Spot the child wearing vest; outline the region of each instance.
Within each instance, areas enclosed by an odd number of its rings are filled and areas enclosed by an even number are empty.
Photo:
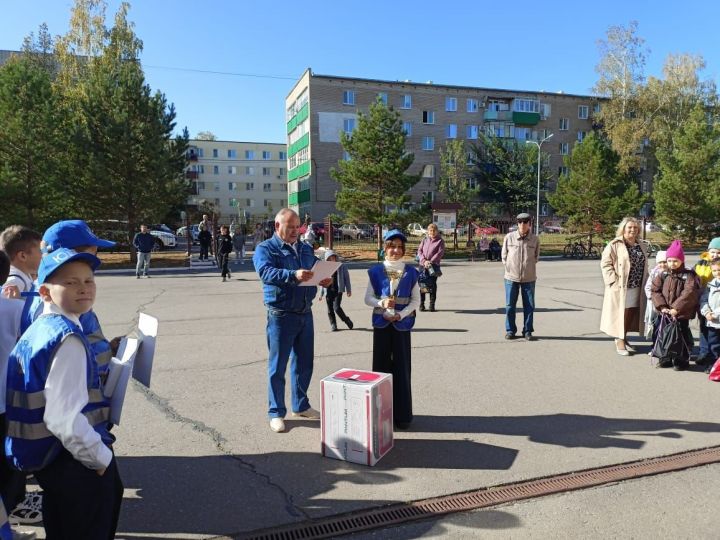
[[[375,265],[368,270],[369,282],[365,296],[365,304],[373,308],[372,322],[373,326],[373,371],[391,373],[393,377],[393,410],[395,426],[399,429],[407,429],[412,421],[411,362],[411,345],[410,332],[415,322],[415,313],[420,303],[420,293],[418,283],[419,274],[416,268],[400,261],[405,254],[406,236],[399,230],[395,229],[387,232],[384,238],[384,247],[385,259],[383,263]]]
[[[109,403],[103,395],[97,362],[81,325],[80,316],[91,309],[95,298],[94,271],[101,263],[93,254],[60,248],[42,258],[38,272],[39,293],[43,301],[43,312],[23,335],[10,354],[7,381],[7,435],[4,446],[11,465],[21,471],[33,473],[43,490],[43,519],[47,538],[83,540],[114,537],[122,500],[123,488],[111,447],[114,440],[108,430]]]
[[[702,294],[700,305],[701,317],[706,320],[706,326],[709,356],[717,361],[720,356],[720,260],[714,260],[710,265],[712,278],[708,283]],[[709,373],[714,362],[707,364],[706,372]]]

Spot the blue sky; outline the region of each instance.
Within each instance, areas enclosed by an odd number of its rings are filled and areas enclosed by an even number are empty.
[[[187,126],[192,136],[207,129],[223,140],[285,142],[284,98],[307,67],[320,74],[491,87],[587,94],[597,79],[594,68],[599,58],[596,44],[610,25],[625,25],[635,19],[650,51],[645,74],[659,76],[667,53],[700,53],[708,63],[704,75],[720,85],[720,52],[717,23],[720,18],[720,2],[684,1],[607,0],[603,2],[553,1],[538,2],[428,1],[365,0],[361,2],[320,1],[198,0],[133,0],[129,16],[144,46],[142,60],[150,87],[161,90],[176,107],[178,127]],[[24,36],[45,22],[53,35],[66,33],[72,0],[1,0],[2,10],[0,49],[19,49]],[[120,1],[108,0],[108,25]],[[209,74],[184,70],[202,70],[255,76]]]

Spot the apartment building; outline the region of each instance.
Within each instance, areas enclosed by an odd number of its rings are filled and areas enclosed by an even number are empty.
[[[329,173],[340,160],[346,159],[340,141],[340,132],[351,133],[357,124],[357,111],[367,112],[369,105],[379,97],[385,103],[400,112],[407,137],[407,149],[416,156],[409,173],[421,175],[421,179],[410,192],[413,201],[436,200],[438,176],[440,172],[440,151],[450,139],[461,139],[474,144],[481,134],[523,141],[540,141],[549,135],[554,135],[541,147],[554,178],[546,188],[553,191],[559,175],[567,173],[562,160],[593,128],[592,114],[600,105],[596,97],[572,94],[469,87],[405,81],[387,81],[313,74],[310,68],[300,78],[286,97],[288,165],[288,204],[302,216],[308,215],[317,221],[336,211],[335,198],[338,186]],[[549,210],[547,203],[541,203],[541,215],[547,215]]]
[[[185,175],[193,182],[193,194],[189,197],[188,205],[211,208],[220,213],[222,222],[234,220],[254,222],[267,218],[272,218],[277,211],[287,205],[287,190],[286,167],[287,158],[286,145],[274,143],[196,140],[190,140],[187,155],[189,164]]]

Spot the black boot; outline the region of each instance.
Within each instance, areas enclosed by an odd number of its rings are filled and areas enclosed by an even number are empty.
[[[429,309],[430,312],[434,312],[436,311],[435,306],[436,295],[434,291],[430,292],[430,296]]]
[[[425,293],[422,293],[421,291],[421,302],[419,308],[419,310],[423,312],[426,311],[425,302]]]

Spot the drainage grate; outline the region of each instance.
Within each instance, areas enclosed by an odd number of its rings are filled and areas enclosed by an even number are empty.
[[[630,479],[680,470],[720,462],[720,446],[716,446],[655,458],[558,475],[451,495],[336,515],[290,525],[255,531],[236,538],[251,540],[297,540],[330,538],[366,530],[385,527],[452,513],[483,508],[510,502],[596,486]]]

